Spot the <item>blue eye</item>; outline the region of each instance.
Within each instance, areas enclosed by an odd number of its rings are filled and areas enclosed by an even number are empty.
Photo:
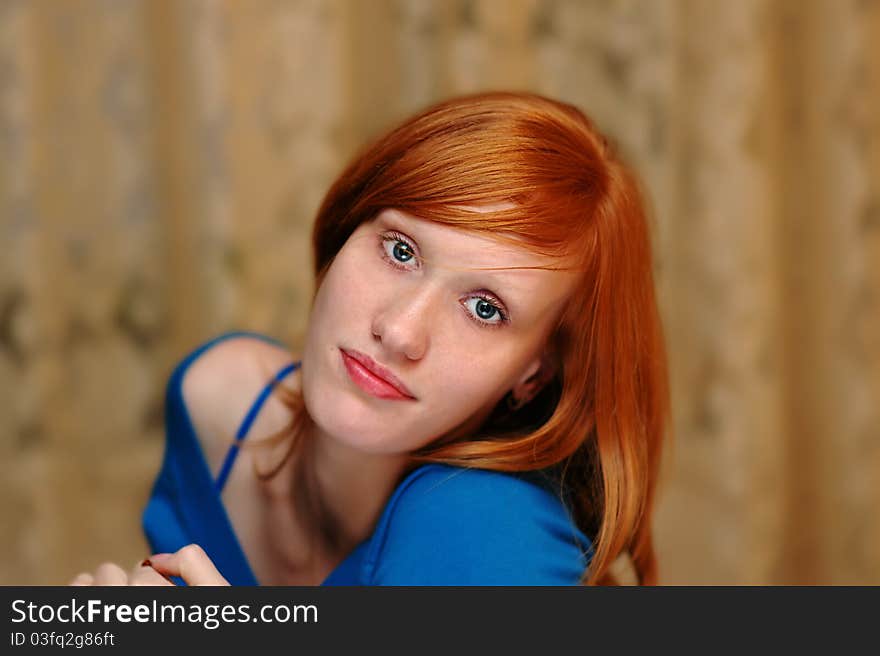
[[[505,323],[508,319],[503,311],[489,299],[479,296],[473,296],[468,298],[465,304],[469,311],[479,323],[491,326],[495,326]],[[470,302],[477,301],[472,305]]]
[[[400,264],[404,264],[415,258],[415,248],[401,235],[397,233],[389,233],[381,237],[381,246],[385,259],[398,268],[407,268],[405,267],[400,267]],[[391,245],[390,252],[387,246]]]
[[[399,261],[406,262],[410,260],[414,255],[407,244],[397,240],[394,244],[392,252],[393,257]]]

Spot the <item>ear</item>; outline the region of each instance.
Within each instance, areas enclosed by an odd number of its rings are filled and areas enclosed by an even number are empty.
[[[551,381],[557,372],[557,367],[547,351],[530,362],[522,375],[512,389],[510,393],[516,406],[521,406],[534,398],[547,383]]]

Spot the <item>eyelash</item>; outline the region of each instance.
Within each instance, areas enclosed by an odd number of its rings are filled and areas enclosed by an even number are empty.
[[[380,251],[384,260],[394,267],[400,270],[410,270],[404,264],[389,256],[384,246],[389,242],[403,243],[407,248],[414,258],[418,259],[415,248],[408,238],[397,232],[392,231],[380,234]],[[495,298],[485,294],[475,293],[470,296],[478,298],[491,305],[497,312],[500,317],[500,321],[496,322],[491,322],[481,319],[467,310],[468,315],[477,323],[488,328],[498,328],[509,322],[509,318],[507,314],[499,305]]]

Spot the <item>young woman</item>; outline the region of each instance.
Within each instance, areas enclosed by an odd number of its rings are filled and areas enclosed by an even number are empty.
[[[109,563],[74,579],[75,584],[196,584],[487,585],[615,583],[609,568],[620,555],[629,556],[640,585],[658,580],[651,525],[655,488],[669,410],[665,348],[655,299],[648,225],[635,177],[589,120],[571,105],[526,93],[485,93],[443,102],[404,122],[358,155],[331,188],[317,214],[313,235],[316,284],[302,354],[293,355],[268,337],[232,332],[198,348],[177,367],[167,388],[167,454],[143,518],[155,555],[129,572]]]

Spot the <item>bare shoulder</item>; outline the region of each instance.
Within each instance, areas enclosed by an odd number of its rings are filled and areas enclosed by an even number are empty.
[[[181,391],[192,423],[211,471],[217,472],[245,416],[267,383],[286,365],[299,360],[299,356],[282,347],[254,336],[237,335],[219,341],[199,356],[187,369],[183,378]],[[248,432],[248,440],[253,440],[270,435],[284,428],[290,422],[290,411],[274,393],[267,398]],[[299,384],[299,369],[285,377],[282,384],[289,389],[297,389]]]

